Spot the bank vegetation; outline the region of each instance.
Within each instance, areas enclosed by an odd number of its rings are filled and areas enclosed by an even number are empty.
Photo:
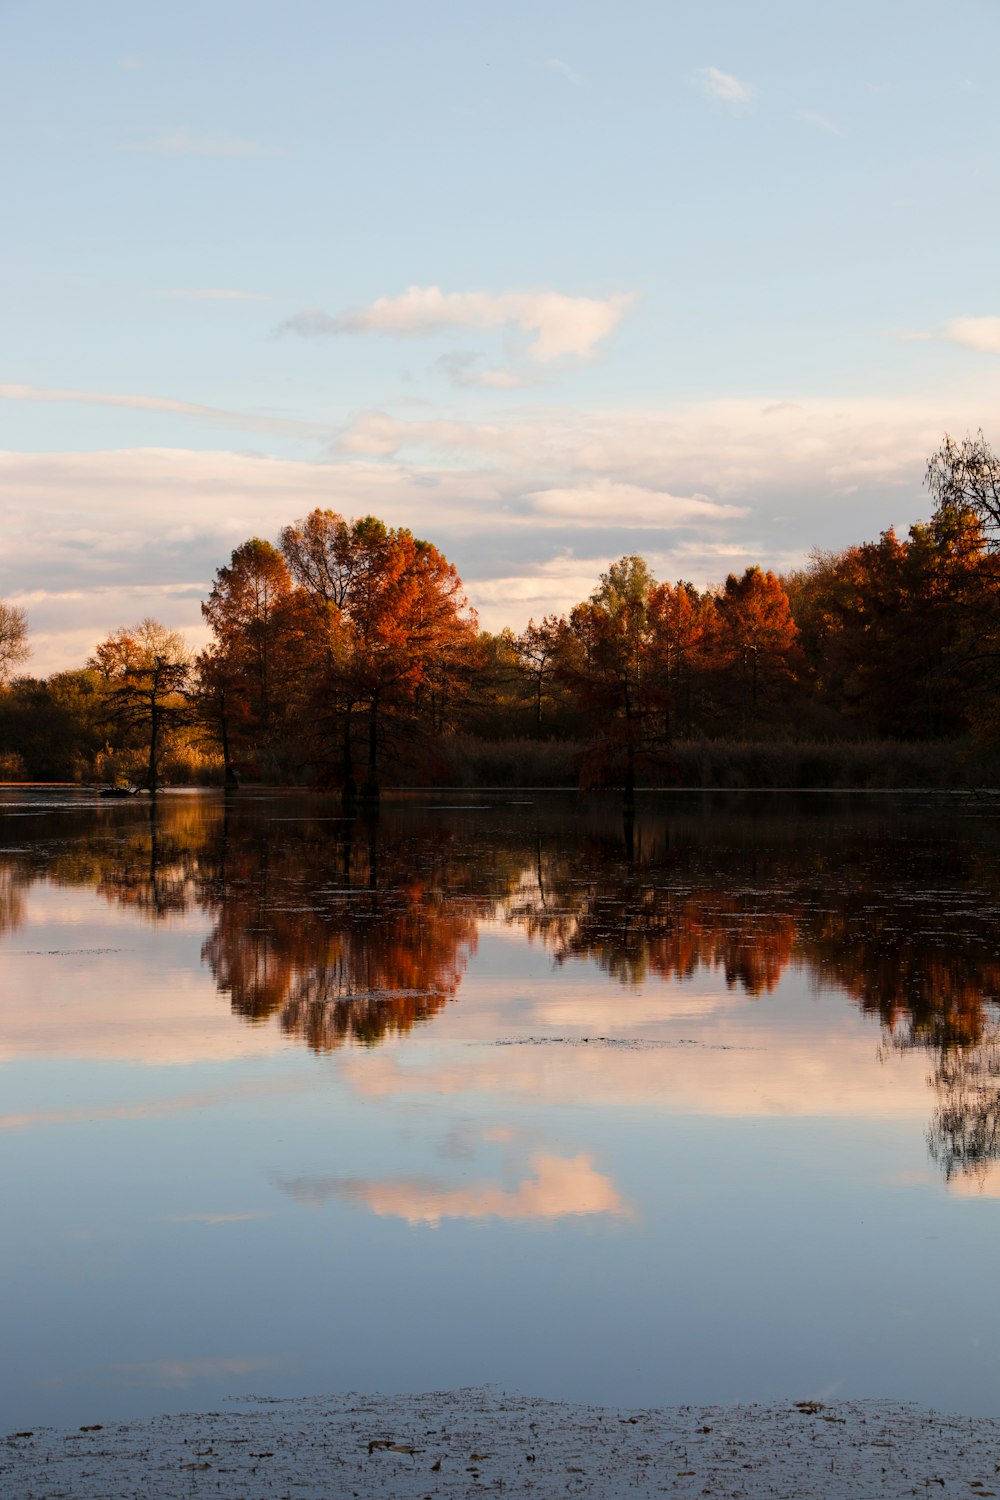
[[[249,538],[220,567],[202,609],[212,640],[195,656],[180,635],[151,619],[109,633],[83,667],[41,679],[19,674],[30,648],[25,612],[0,602],[0,780],[122,782],[155,790],[162,784],[257,781],[338,788],[346,799],[375,797],[385,785],[612,786],[799,787],[1000,785],[1000,463],[980,434],[959,444],[947,437],[927,467],[931,520],[834,552],[816,552],[806,567],[783,575],[751,566],[711,588],[657,581],[640,555],[621,557],[569,613],[493,633],[479,629],[455,568],[433,544],[371,517],[354,520],[319,508],[270,540]]]

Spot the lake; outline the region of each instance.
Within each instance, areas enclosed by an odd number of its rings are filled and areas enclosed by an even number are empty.
[[[345,818],[335,800],[289,793],[176,793],[119,801],[7,790],[0,792],[0,1136],[3,1430],[215,1407],[231,1394],[430,1390],[485,1383],[546,1397],[635,1405],[881,1396],[984,1416],[1000,1407],[1000,798],[829,794],[649,794],[626,821],[617,802],[541,793],[416,794],[386,800],[377,818]]]

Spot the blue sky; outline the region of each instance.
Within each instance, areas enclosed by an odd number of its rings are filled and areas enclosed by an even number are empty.
[[[102,634],[150,613],[201,639],[200,601],[233,548],[252,534],[270,536],[316,504],[413,528],[447,552],[487,626],[514,625],[584,597],[613,558],[641,550],[659,576],[708,584],[749,563],[796,567],[814,546],[841,547],[928,514],[922,469],[945,430],[1000,439],[1000,311],[996,267],[1000,127],[992,72],[1000,35],[996,0],[813,7],[781,3],[400,3],[131,3],[0,0],[1,187],[0,594],[28,607],[38,672],[81,663]]]

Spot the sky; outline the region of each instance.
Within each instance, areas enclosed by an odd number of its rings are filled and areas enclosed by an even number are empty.
[[[823,8],[776,0],[364,0],[173,0],[0,0],[0,596],[27,608],[36,675],[80,665],[109,632],[149,615],[203,643],[200,603],[234,548],[255,534],[269,538],[316,506],[412,529],[454,562],[484,626],[514,628],[585,598],[614,559],[638,551],[659,578],[712,585],[754,563],[783,570],[930,515],[923,469],[945,433],[1000,441],[1000,302],[996,259],[1000,123],[994,74],[1000,35],[999,0],[847,0]]]

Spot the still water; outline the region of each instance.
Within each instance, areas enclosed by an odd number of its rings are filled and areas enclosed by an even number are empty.
[[[4,792],[0,800],[0,1430],[214,1406],[230,1394],[429,1390],[483,1382],[551,1397],[637,1404],[886,1396],[974,1414],[1000,1413],[1000,799],[675,793],[647,799],[627,824],[616,804],[527,793],[391,800],[376,820],[344,819],[336,802],[285,794],[177,794],[118,802]]]

